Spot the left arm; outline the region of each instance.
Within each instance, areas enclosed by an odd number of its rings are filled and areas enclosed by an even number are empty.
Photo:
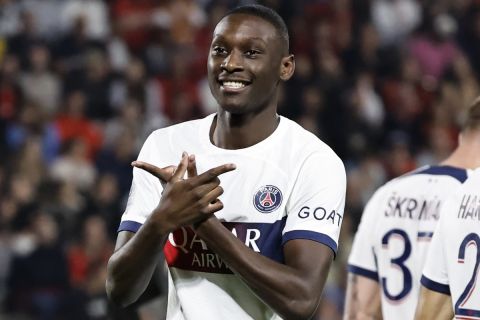
[[[288,215],[284,233],[290,240],[283,243],[284,264],[272,260],[252,250],[223,226],[215,216],[211,217],[196,226],[196,233],[206,243],[209,248],[220,256],[232,270],[236,274],[243,280],[256,295],[284,319],[310,319],[314,317],[319,304],[323,289],[333,257],[341,221],[338,212],[343,212],[345,191],[345,171],[340,161],[333,157],[325,157],[317,153],[307,158],[303,164],[296,181],[296,185],[290,197],[290,202],[287,207]],[[337,220],[325,222],[304,216],[300,216],[299,211],[309,207],[321,207],[326,213],[336,213]],[[194,157],[190,166],[189,175],[197,175]],[[297,233],[315,234],[313,238],[304,238]],[[328,238],[330,242],[316,241],[316,236]]]
[[[229,266],[235,273],[241,277],[254,293],[279,314],[286,319],[310,319],[314,314],[318,306],[323,288],[333,256],[332,250],[328,247],[315,241],[299,239],[291,240],[285,243],[284,248],[285,264],[278,263],[250,249],[221,224],[217,218],[211,217],[196,228],[197,235],[202,238],[210,249],[217,253]]]

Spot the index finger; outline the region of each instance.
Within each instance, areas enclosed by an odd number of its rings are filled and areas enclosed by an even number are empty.
[[[236,169],[236,165],[231,163],[227,164],[226,164],[215,167],[195,177],[191,178],[194,187],[201,185],[212,180],[216,178],[220,175],[234,170]]]
[[[197,172],[196,164],[195,155],[191,154],[188,158],[189,161],[187,170],[188,176],[188,178],[190,178],[194,177],[198,175]]]
[[[182,180],[184,175],[187,170],[188,164],[188,154],[186,154],[185,151],[182,155],[182,158],[176,170],[171,179],[173,181],[177,181]]]
[[[175,167],[173,166],[169,166],[164,168],[160,168],[156,166],[146,162],[140,161],[134,161],[130,164],[135,167],[146,171],[153,175],[159,179],[164,183],[165,183],[169,181],[171,177]]]

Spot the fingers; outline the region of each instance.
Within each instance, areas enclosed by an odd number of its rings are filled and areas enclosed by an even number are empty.
[[[215,178],[215,179],[199,186],[193,189],[193,191],[195,195],[198,200],[202,199],[210,192],[216,188],[220,185],[220,180],[217,178]]]
[[[218,197],[222,195],[224,193],[224,189],[220,186],[217,186],[217,187],[204,196],[204,201],[207,203],[211,204],[217,201],[219,201]]]
[[[236,169],[236,165],[229,163],[231,164],[225,164],[211,169],[205,172],[198,176],[191,179],[192,185],[194,187],[204,184],[212,180],[216,179],[219,175],[232,171]]]
[[[141,161],[134,161],[130,164],[135,167],[146,171],[153,175],[159,179],[164,183],[168,182],[172,176],[173,172],[175,171],[175,167],[173,166],[169,166],[164,168],[160,168],[154,165]]]
[[[188,158],[189,162],[188,161],[188,166],[187,170],[188,178],[190,178],[194,177],[198,175],[197,172],[196,164],[195,155],[191,154]]]
[[[208,204],[207,206],[202,209],[202,213],[209,215],[211,215],[223,209],[224,206],[221,200],[218,199],[213,202]]]
[[[185,151],[182,155],[182,158],[176,170],[171,179],[172,182],[182,180],[188,167],[188,155]]]
[[[223,194],[224,190],[221,186],[217,186],[216,188],[212,190],[203,197],[201,201],[202,205],[202,209],[200,210],[201,212],[206,214],[210,214],[222,209],[223,207],[223,203],[217,198],[219,197]]]
[[[191,190],[195,192],[194,196],[198,201],[202,201],[209,211],[212,210],[217,211],[223,208],[223,204],[214,204],[220,200],[216,199],[223,193],[223,189],[219,186],[220,182],[219,175],[235,170],[236,166],[233,164],[225,164],[211,169],[199,175],[198,174],[196,166],[196,160],[194,155],[188,155],[185,151],[178,166],[179,167],[171,166],[160,168],[154,165],[140,161],[131,162],[133,166],[146,171],[158,178],[165,187],[165,184],[169,182],[176,182],[182,180],[187,171],[189,181],[187,184]]]

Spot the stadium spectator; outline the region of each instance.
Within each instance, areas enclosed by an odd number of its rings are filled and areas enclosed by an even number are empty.
[[[19,82],[26,100],[34,102],[40,109],[41,113],[42,113],[49,117],[53,116],[58,110],[60,99],[60,93],[61,87],[60,80],[57,74],[51,71],[50,66],[50,49],[45,45],[37,44],[30,47],[29,56],[29,67],[28,71],[21,74]]]
[[[73,26],[73,22],[77,20],[78,17],[82,17],[85,19],[86,29],[86,37],[92,40],[105,41],[109,34],[108,6],[103,0],[68,0],[63,2],[62,6],[61,6],[59,19],[64,30],[70,30]]]
[[[65,141],[63,147],[63,151],[57,159],[52,164],[50,168],[50,173],[53,179],[66,183],[70,183],[83,192],[94,186],[96,175],[96,170],[88,158],[86,143],[81,139],[78,138]]]
[[[101,146],[103,137],[101,131],[92,119],[86,118],[86,95],[81,91],[73,91],[66,97],[64,112],[57,115],[56,119],[54,119],[54,125],[58,133],[61,143],[77,138],[81,138],[86,145],[88,158],[92,159]]]

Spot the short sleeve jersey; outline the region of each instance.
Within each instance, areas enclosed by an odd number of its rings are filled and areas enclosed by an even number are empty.
[[[220,176],[224,193],[220,198],[225,207],[215,214],[229,230],[247,246],[258,253],[284,264],[283,246],[286,242],[295,239],[307,239],[321,243],[336,252],[339,233],[343,217],[346,183],[345,169],[342,162],[330,148],[316,137],[289,119],[282,117],[276,130],[266,139],[248,148],[233,150],[221,149],[211,143],[209,134],[214,114],[203,119],[183,123],[153,132],[146,141],[138,159],[162,167],[179,163],[183,150],[196,156],[198,174],[225,163],[236,163],[236,170]],[[169,271],[169,295],[167,319],[279,319],[278,315],[258,298],[252,292],[204,242],[188,227],[184,227],[170,234],[164,252]],[[126,209],[123,215],[119,230],[138,231],[161,200],[162,186],[156,178],[141,170],[134,169],[132,186]]]
[[[446,166],[433,166],[422,168],[388,182],[375,193],[365,207],[360,224],[358,228],[348,262],[348,271],[352,273],[378,281],[381,289],[381,300],[382,312],[384,319],[413,319],[418,299],[421,273],[429,244],[439,217],[444,198],[463,183],[467,177],[467,170]]]
[[[451,295],[455,317],[459,319],[480,319],[480,291],[478,285],[480,273],[480,169],[476,169],[462,187],[447,200],[442,210],[441,218],[438,224],[424,268],[421,283],[430,290]]]

